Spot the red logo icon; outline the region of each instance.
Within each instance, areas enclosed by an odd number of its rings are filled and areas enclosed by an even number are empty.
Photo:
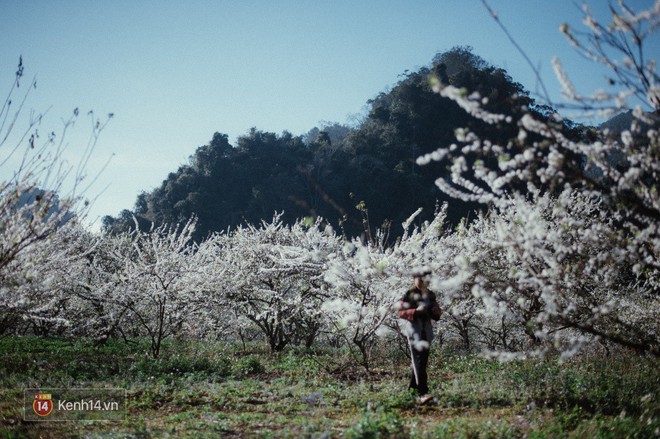
[[[36,414],[43,417],[48,416],[52,412],[54,404],[53,403],[51,394],[43,394],[35,394],[35,398],[32,404],[33,409]]]

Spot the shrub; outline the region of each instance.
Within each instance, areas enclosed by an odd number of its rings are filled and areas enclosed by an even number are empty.
[[[265,372],[265,367],[260,360],[256,357],[251,355],[247,357],[243,358],[235,363],[233,370],[233,375],[236,377],[240,377],[252,375],[261,373]]]
[[[345,433],[347,438],[361,439],[380,438],[389,437],[387,438],[408,437],[408,433],[406,428],[397,414],[393,412],[385,410],[381,407],[374,411],[369,405],[366,411],[356,424],[349,428]]]
[[[131,370],[134,371],[139,378],[146,379],[150,378],[157,379],[161,378],[168,382],[185,375],[195,374],[208,379],[217,379],[229,376],[231,372],[230,362],[228,358],[223,357],[214,360],[206,357],[188,357],[175,355],[167,358],[157,359],[143,357],[132,365]]]

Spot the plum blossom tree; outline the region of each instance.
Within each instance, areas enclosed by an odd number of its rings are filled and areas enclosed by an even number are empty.
[[[384,335],[387,330],[386,320],[391,317],[392,306],[396,303],[396,293],[402,289],[399,277],[388,276],[383,270],[388,256],[386,249],[381,246],[374,246],[369,243],[362,243],[359,239],[348,242],[338,251],[329,257],[329,267],[324,279],[334,287],[334,294],[322,304],[322,309],[331,329],[331,332],[339,336],[349,350],[354,360],[368,370],[370,369],[373,349],[380,335]]]
[[[163,340],[182,331],[187,323],[205,308],[201,296],[202,282],[198,275],[197,267],[193,264],[195,247],[191,240],[195,225],[194,217],[181,228],[163,225],[146,232],[140,231],[139,226],[129,235],[131,247],[130,252],[122,253],[112,252],[119,259],[122,268],[110,274],[112,289],[107,300],[126,309],[126,318],[134,322],[143,334],[147,335],[151,341],[151,352],[154,357],[159,356]],[[119,245],[124,246],[120,238]]]
[[[0,169],[3,176],[0,180],[0,332],[7,330],[19,319],[39,318],[49,313],[42,307],[33,309],[32,300],[23,295],[28,291],[42,291],[36,286],[41,265],[52,257],[64,257],[61,250],[42,244],[54,238],[60,228],[69,222],[75,222],[84,216],[88,204],[80,197],[86,190],[80,185],[85,179],[86,166],[101,132],[108,123],[95,118],[91,111],[92,128],[89,142],[76,167],[68,165],[63,158],[67,130],[72,126],[79,113],[77,108],[57,135],[54,130],[45,135],[39,132],[44,114],[32,114],[26,124],[22,123],[24,108],[32,91],[36,88],[36,80],[30,81],[22,96],[17,96],[24,74],[24,61],[20,58],[14,81],[6,99],[0,108]],[[25,126],[25,130],[19,131],[21,126]]]
[[[658,78],[654,61],[644,53],[644,41],[657,29],[660,15],[660,2],[637,14],[621,2],[618,10],[612,9],[612,23],[602,25],[585,9],[586,33],[577,33],[563,24],[561,29],[576,48],[586,56],[609,67],[614,76],[610,82],[619,92],[600,92],[590,98],[579,97],[558,62],[554,63],[567,97],[573,98],[581,112],[628,109],[632,98],[638,98],[630,128],[620,133],[595,130],[569,134],[560,116],[546,117],[530,110],[518,119],[492,113],[478,94],[466,92],[432,79],[434,90],[457,103],[474,117],[493,125],[515,125],[519,134],[504,144],[482,138],[466,129],[456,129],[456,143],[419,158],[419,164],[437,161],[449,163],[451,175],[436,182],[440,189],[457,198],[491,204],[493,211],[490,217],[471,226],[479,237],[481,249],[465,259],[467,263],[457,269],[462,277],[460,284],[480,301],[480,312],[485,315],[510,318],[522,326],[533,342],[552,341],[563,353],[570,354],[583,343],[596,337],[656,355],[660,354],[658,335],[658,295],[660,284],[660,202],[657,189],[660,166],[658,131]],[[541,355],[548,349],[536,347],[533,351]],[[642,105],[655,112],[643,113]]]
[[[60,335],[67,330],[70,323],[67,318],[71,308],[77,308],[76,304],[72,303],[69,296],[63,293],[62,287],[67,283],[68,276],[61,276],[65,270],[75,271],[80,258],[73,246],[63,245],[64,241],[80,233],[80,226],[75,224],[65,224],[55,235],[46,240],[35,242],[18,253],[7,266],[7,272],[3,277],[2,312],[2,321],[0,325],[0,332],[20,334],[30,333],[45,336],[55,333]]]
[[[61,292],[67,295],[72,306],[68,318],[71,323],[71,333],[75,336],[91,337],[98,343],[103,343],[113,337],[123,337],[127,342],[129,336],[140,334],[134,324],[126,318],[128,309],[122,306],[121,302],[113,300],[121,289],[123,285],[121,273],[125,265],[125,259],[134,255],[131,236],[127,234],[99,237],[87,231],[83,231],[80,237],[61,243],[70,248],[80,256],[73,264],[61,265],[56,268],[57,275],[62,281]]]
[[[213,272],[224,274],[213,279],[214,300],[227,310],[238,312],[259,328],[273,352],[280,351],[290,343],[301,342],[310,347],[321,330],[320,303],[326,292],[322,276],[325,266],[326,255],[338,245],[339,239],[329,227],[322,228],[320,221],[298,221],[291,226],[283,224],[280,214],[276,214],[271,222],[262,222],[260,227],[249,225],[212,238],[217,256],[213,266]]]

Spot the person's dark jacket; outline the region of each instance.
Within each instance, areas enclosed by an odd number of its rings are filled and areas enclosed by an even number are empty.
[[[416,288],[412,288],[400,299],[398,314],[400,318],[413,322],[420,320],[426,320],[431,319],[438,321],[441,315],[441,309],[436,300],[435,294],[431,291],[424,293],[420,290]]]

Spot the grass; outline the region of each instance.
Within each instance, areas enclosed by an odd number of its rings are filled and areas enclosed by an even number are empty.
[[[128,437],[143,438],[170,435],[176,437],[322,437],[376,438],[381,437],[545,438],[566,437],[657,437],[660,433],[660,374],[657,360],[634,357],[599,358],[581,357],[562,364],[555,361],[522,361],[502,364],[470,355],[461,356],[432,351],[429,377],[436,404],[419,407],[406,392],[408,369],[406,360],[387,358],[370,375],[356,368],[335,375],[327,372],[322,361],[333,352],[317,353],[291,350],[273,356],[260,346],[251,346],[249,352],[218,343],[168,341],[159,361],[143,354],[149,350],[144,341],[132,346],[116,340],[98,348],[83,340],[24,338],[0,338],[0,437]],[[29,387],[126,387],[129,399],[125,422],[25,422],[22,414],[23,389]]]

